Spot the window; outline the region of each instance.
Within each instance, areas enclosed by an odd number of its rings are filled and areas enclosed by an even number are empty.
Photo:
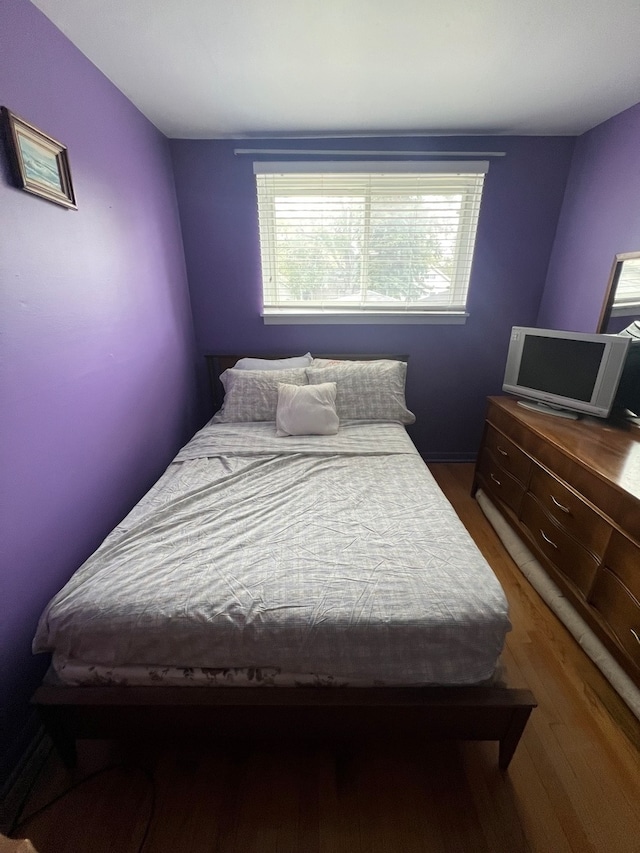
[[[615,287],[615,295],[611,312],[612,316],[628,316],[637,313],[640,306],[640,258],[628,258],[619,264],[620,269]]]
[[[320,322],[345,316],[352,321],[394,317],[402,322],[422,317],[464,321],[467,296],[486,162],[460,163],[265,163],[254,163],[257,182],[265,322],[275,316],[278,323],[297,316],[316,316]]]

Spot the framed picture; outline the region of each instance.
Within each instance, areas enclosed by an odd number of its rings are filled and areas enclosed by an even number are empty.
[[[4,123],[9,156],[17,185],[25,190],[48,200],[69,208],[77,209],[66,147],[25,120],[12,113],[5,107],[0,107]]]

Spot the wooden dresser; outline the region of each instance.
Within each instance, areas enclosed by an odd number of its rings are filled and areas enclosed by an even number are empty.
[[[474,492],[481,488],[533,552],[547,573],[636,684],[640,687],[640,428],[630,425],[617,426],[591,417],[573,421],[527,410],[511,398],[491,397],[488,402],[485,430],[474,479]]]

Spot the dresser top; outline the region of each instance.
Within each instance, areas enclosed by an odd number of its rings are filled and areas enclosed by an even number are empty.
[[[569,420],[530,410],[518,405],[516,399],[508,397],[489,397],[489,403],[506,413],[599,477],[640,500],[640,427],[632,424],[617,424],[607,420],[586,416],[576,420]]]

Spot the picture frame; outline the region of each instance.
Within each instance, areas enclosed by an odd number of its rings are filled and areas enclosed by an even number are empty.
[[[72,182],[67,149],[64,145],[3,106],[0,110],[5,130],[9,159],[17,186],[33,194],[68,208],[77,209],[76,201]]]

